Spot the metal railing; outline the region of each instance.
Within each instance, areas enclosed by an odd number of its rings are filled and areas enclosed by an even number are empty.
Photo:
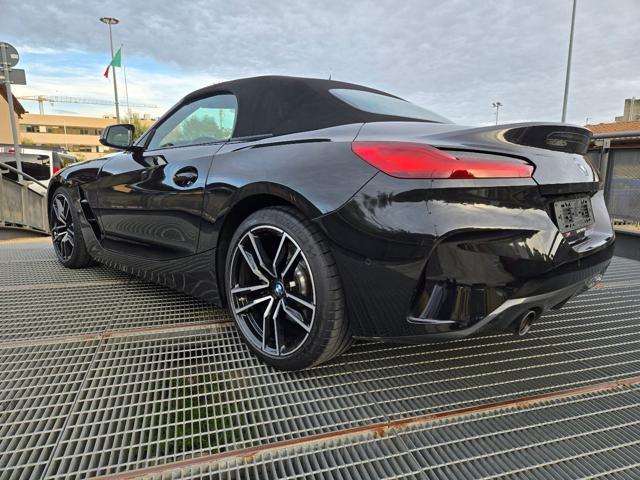
[[[47,204],[46,193],[47,185],[33,177],[5,163],[0,162],[0,226],[6,226],[24,228],[48,233]],[[15,173],[27,180],[34,183],[43,188],[44,192],[38,192],[29,187],[31,183],[15,181],[3,175],[9,171]]]

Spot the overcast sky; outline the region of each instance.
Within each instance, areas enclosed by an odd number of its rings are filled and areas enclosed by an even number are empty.
[[[494,118],[493,101],[501,101],[500,122],[539,120],[560,121],[571,16],[571,0],[453,0],[337,1],[228,0],[224,1],[134,0],[99,2],[63,0],[8,0],[1,3],[0,38],[16,46],[21,54],[20,67],[26,69],[28,86],[14,88],[18,95],[43,94],[112,99],[112,84],[101,75],[110,59],[107,26],[98,21],[99,16],[116,16],[122,22],[114,28],[114,43],[124,45],[130,102],[159,105],[132,109],[158,115],[190,90],[219,81],[262,74],[278,74],[333,78],[371,86],[394,93],[464,124],[489,124]],[[624,97],[640,96],[640,0],[578,0],[568,120],[575,123],[612,121],[622,111]],[[110,108],[60,103],[45,109],[73,113],[109,113]],[[24,103],[29,110],[37,113],[37,103]],[[120,94],[125,95],[119,70]]]

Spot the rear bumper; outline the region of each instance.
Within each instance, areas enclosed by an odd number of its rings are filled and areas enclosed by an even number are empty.
[[[577,264],[568,264],[557,270],[524,284],[520,290],[529,292],[524,296],[516,293],[486,315],[473,322],[458,322],[451,320],[445,321],[407,316],[407,322],[426,327],[427,333],[392,337],[377,337],[389,342],[412,343],[439,340],[446,340],[466,337],[485,330],[515,330],[519,319],[532,309],[538,315],[549,310],[559,308],[572,298],[597,284],[602,278],[611,260],[613,253],[613,244],[606,249]]]
[[[473,185],[447,182],[398,180],[379,174],[342,208],[316,220],[329,237],[345,290],[347,314],[355,337],[414,342],[463,337],[488,328],[508,329],[520,314],[532,308],[541,312],[558,306],[590,286],[604,273],[613,254],[614,235],[601,191],[590,191],[595,222],[581,241],[568,240],[557,229],[552,210],[553,201],[558,197],[542,195],[538,185],[528,179],[507,180],[497,185],[479,180]]]

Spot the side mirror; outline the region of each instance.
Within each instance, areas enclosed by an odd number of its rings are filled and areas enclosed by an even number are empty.
[[[105,127],[103,130],[99,140],[102,145],[122,150],[133,150],[134,148],[133,144],[134,140],[134,126],[130,124],[116,124]]]

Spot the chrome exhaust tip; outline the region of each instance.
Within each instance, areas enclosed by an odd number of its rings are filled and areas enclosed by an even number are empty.
[[[530,330],[533,322],[538,318],[538,314],[536,310],[530,310],[523,314],[520,318],[517,324],[517,335],[522,336],[526,335]]]

